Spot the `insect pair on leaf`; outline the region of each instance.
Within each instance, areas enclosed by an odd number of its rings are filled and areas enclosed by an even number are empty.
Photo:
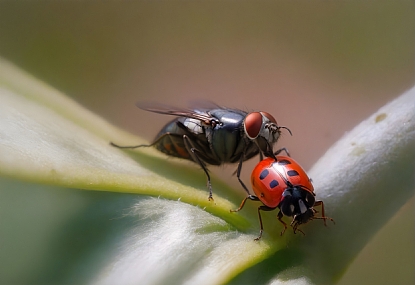
[[[206,165],[220,165],[228,163],[238,163],[236,174],[238,180],[248,195],[242,202],[239,208],[231,211],[235,212],[241,210],[247,200],[261,201],[264,205],[258,207],[258,213],[260,224],[260,234],[256,240],[262,238],[263,226],[260,211],[268,211],[279,208],[278,219],[284,226],[282,235],[287,227],[286,223],[281,219],[284,215],[293,217],[291,224],[295,232],[299,231],[304,234],[297,226],[313,219],[323,219],[325,224],[327,219],[334,220],[324,216],[324,205],[322,201],[315,201],[314,189],[310,179],[300,165],[288,156],[277,156],[283,149],[288,153],[285,148],[274,153],[273,146],[278,140],[281,135],[281,129],[285,129],[291,134],[290,130],[286,127],[278,125],[274,117],[266,112],[254,112],[248,113],[241,110],[221,107],[211,103],[200,107],[191,109],[173,108],[169,106],[150,104],[138,104],[140,108],[152,112],[176,116],[173,120],[166,124],[157,135],[153,143],[147,145],[125,146],[120,146],[111,142],[111,145],[120,148],[154,147],[167,155],[193,161],[201,166],[207,177],[207,185],[209,192],[208,200],[213,200],[211,181]],[[260,155],[260,162],[252,172],[251,183],[256,196],[252,195],[240,177],[243,162],[257,155]],[[322,209],[322,217],[315,217],[317,211],[312,207],[320,205]],[[263,159],[264,154],[267,158]]]

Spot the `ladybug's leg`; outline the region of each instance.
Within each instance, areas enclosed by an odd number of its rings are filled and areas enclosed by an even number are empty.
[[[247,200],[248,199],[255,201],[259,201],[259,198],[258,197],[253,195],[250,195],[248,196],[242,200],[242,201],[238,209],[234,210],[231,209],[230,212],[237,212],[239,211],[244,207],[245,203]]]
[[[297,221],[296,220],[296,216],[294,216],[293,220],[290,225],[293,227],[293,231],[295,235],[297,231],[301,232],[305,237],[305,233],[302,230],[298,228],[299,225]]]
[[[242,168],[243,159],[244,157],[244,152],[241,156],[236,173],[237,174],[237,178],[240,183],[248,195],[248,196],[252,196],[251,195],[248,189],[241,179],[240,176]]]
[[[298,228],[298,227],[297,225],[294,229],[294,233],[295,235],[297,231],[301,232],[305,237],[305,234],[302,230]]]
[[[263,227],[262,218],[260,212],[261,210],[266,211],[271,211],[275,209],[276,208],[271,208],[267,206],[263,205],[265,206],[259,206],[258,209],[258,214],[260,225],[260,233],[258,237],[254,239],[256,240],[254,241],[257,241],[261,239],[262,237],[263,231]]]
[[[192,142],[187,135],[183,135],[183,140],[186,148],[191,155],[194,161],[198,163],[204,171],[207,177],[207,186],[209,190],[209,195],[208,199],[209,201],[213,200],[212,194],[212,190],[210,176],[204,162],[201,160],[197,154],[197,153],[199,150],[195,148]]]
[[[315,201],[314,206],[315,207],[322,205],[321,206],[321,214],[323,218],[325,216],[324,205],[323,201],[319,200],[317,201]],[[326,224],[326,220],[324,218],[324,225],[327,226]],[[317,218],[316,216],[315,218]]]
[[[151,147],[157,144],[157,143],[163,139],[167,136],[171,136],[182,137],[181,135],[175,134],[174,134],[167,132],[159,137],[152,143],[147,145],[143,144],[134,146],[121,146],[116,144],[112,142],[110,142],[110,145],[119,148],[128,148],[132,149],[142,147]]]
[[[326,225],[327,227],[326,222],[327,219],[332,221],[335,225],[335,221],[332,218],[328,217],[325,216],[324,205],[323,201],[319,200],[317,201],[315,201],[314,207],[322,205],[321,206],[321,217],[314,217],[314,219],[323,219],[325,227]]]
[[[277,216],[278,220],[283,224],[284,228],[281,232],[280,236],[281,235],[282,236],[285,232],[287,228],[287,224],[283,221],[282,220],[283,215],[281,211],[282,210],[280,210]]]

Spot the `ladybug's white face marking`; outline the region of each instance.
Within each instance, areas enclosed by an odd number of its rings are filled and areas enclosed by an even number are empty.
[[[304,204],[303,200],[299,199],[298,202],[301,214],[303,214],[308,210],[306,205]]]

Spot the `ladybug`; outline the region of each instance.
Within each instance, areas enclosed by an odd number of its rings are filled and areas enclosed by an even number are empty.
[[[243,162],[259,154],[261,160],[268,153],[272,153],[273,146],[281,136],[281,129],[285,129],[291,134],[290,130],[286,127],[278,125],[274,117],[266,112],[254,112],[250,113],[237,109],[222,107],[210,102],[201,102],[203,106],[187,109],[152,103],[140,103],[136,105],[141,109],[160,114],[171,115],[176,117],[168,123],[160,130],[153,143],[145,145],[127,146],[120,146],[111,142],[112,147],[127,148],[154,147],[158,150],[170,156],[190,160],[198,164],[205,172],[207,179],[207,185],[209,192],[208,200],[213,200],[211,183],[207,165],[221,165],[229,163],[239,163],[236,172],[238,180],[249,196],[249,191],[240,178],[241,171]]]
[[[260,201],[264,204],[258,207],[258,214],[260,225],[260,235],[254,240],[258,240],[262,237],[263,227],[260,211],[269,211],[280,208],[277,216],[279,221],[283,224],[284,228],[280,234],[283,235],[287,228],[287,224],[282,220],[283,215],[293,217],[291,224],[295,234],[298,231],[305,235],[303,231],[298,226],[314,219],[322,219],[326,226],[326,220],[334,221],[333,219],[325,216],[323,201],[316,201],[315,198],[314,188],[311,180],[301,166],[295,160],[288,156],[278,155],[274,157],[268,157],[258,163],[254,169],[251,176],[251,182],[255,195],[248,195],[242,202],[239,208],[235,210],[231,210],[231,212],[236,212],[241,210],[248,199],[255,201]],[[314,216],[317,212],[314,207],[321,206],[321,216]]]

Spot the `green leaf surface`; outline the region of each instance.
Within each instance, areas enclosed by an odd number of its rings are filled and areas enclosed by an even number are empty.
[[[53,89],[24,73],[5,61],[0,60],[0,164],[2,202],[17,193],[30,200],[34,193],[68,192],[68,188],[90,190],[109,191],[100,207],[93,206],[105,195],[97,191],[86,200],[71,200],[77,211],[92,209],[87,223],[77,231],[76,240],[85,241],[85,245],[74,246],[81,252],[70,253],[59,246],[62,255],[49,253],[48,245],[64,240],[73,241],[70,237],[61,238],[57,230],[47,234],[50,243],[37,250],[43,233],[28,231],[38,243],[27,244],[27,250],[40,260],[47,260],[33,269],[33,262],[24,261],[5,245],[1,247],[1,256],[11,256],[11,261],[2,260],[0,283],[29,284],[36,280],[41,283],[142,284],[220,284],[263,283],[319,284],[336,282],[371,238],[413,194],[415,161],[415,93],[414,89],[399,97],[363,122],[331,148],[310,171],[318,197],[325,202],[327,215],[333,217],[337,224],[325,228],[319,220],[304,226],[305,237],[288,232],[280,238],[281,225],[275,221],[275,213],[264,215],[265,235],[259,243],[253,240],[259,232],[256,211],[258,203],[248,203],[242,212],[230,213],[230,209],[236,208],[240,200],[225,184],[214,181],[214,202],[208,201],[204,174],[190,163],[169,159],[151,149],[125,152],[110,146],[109,141],[126,144],[136,144],[144,141],[119,130]],[[9,220],[19,221],[19,211],[0,203],[3,213],[1,240],[15,245],[14,233],[29,234],[12,227]],[[59,277],[48,279],[50,264],[55,262],[62,263],[60,270],[70,264],[71,268]],[[65,225],[71,225],[77,216],[65,214],[55,218]],[[45,204],[49,208],[38,220],[44,219],[60,212],[60,208]],[[104,226],[109,219],[119,221],[124,225],[108,229]],[[109,211],[118,198],[122,214]],[[33,272],[26,277],[17,274],[25,270]],[[251,266],[256,273],[254,277],[250,276]],[[140,194],[127,196],[118,193]],[[103,221],[98,213],[105,213]],[[14,270],[6,269],[13,264]],[[58,256],[65,256],[65,262]]]
[[[229,213],[238,206],[219,196],[220,190],[214,193],[215,202],[207,201],[208,194],[203,184],[205,177],[191,166],[185,163],[168,161],[160,155],[153,155],[154,151],[148,149],[128,154],[109,145],[110,138],[121,140],[139,142],[143,140],[128,135],[112,126],[54,90],[20,72],[3,60],[0,66],[1,71],[0,108],[0,172],[2,176],[39,183],[72,188],[141,194],[181,201],[177,202],[158,199],[151,199],[136,206],[138,216],[150,216],[161,221],[154,227],[154,221],[140,224],[138,230],[140,235],[133,235],[140,240],[146,240],[136,252],[143,262],[153,254],[160,255],[166,268],[182,267],[178,260],[168,260],[168,256],[182,253],[184,249],[179,246],[188,240],[194,251],[205,253],[191,276],[196,280],[208,275],[213,271],[217,272],[211,284],[224,282],[244,269],[272,254],[268,242],[254,243],[254,234],[241,234],[235,230],[249,228],[253,222],[239,214]],[[168,254],[165,247],[158,253],[147,249],[159,248],[158,234],[172,240],[171,247],[178,250]],[[181,261],[195,263],[188,257],[193,255],[193,250]],[[166,282],[171,273],[157,277]],[[238,252],[237,248],[246,248],[239,254],[229,255]],[[177,223],[172,223],[170,215],[177,218]],[[156,232],[141,232],[142,227]],[[217,183],[216,186],[226,188],[223,184]],[[105,283],[108,281],[99,279],[98,283]],[[212,213],[219,217],[212,216],[204,211]],[[179,228],[183,224],[190,228]],[[196,221],[209,221],[201,224]],[[183,231],[187,232],[188,238],[184,235]],[[206,256],[206,252],[211,252],[210,256]],[[191,207],[185,203],[197,206]]]
[[[193,167],[179,161],[169,162],[163,156],[155,154],[154,150],[148,149],[128,155],[124,152],[109,145],[109,141],[115,139],[125,141],[143,142],[141,138],[134,137],[114,127],[56,91],[19,72],[4,60],[0,65],[2,81],[0,113],[1,129],[1,173],[10,177],[42,183],[83,189],[102,190],[158,196],[171,199],[176,199],[202,207],[209,207],[212,212],[226,214],[231,219],[244,224],[242,220],[228,211],[236,206],[217,196],[214,203],[208,202],[206,191],[187,186],[182,181],[188,179],[191,185],[202,177]],[[168,175],[172,179],[165,179]]]

